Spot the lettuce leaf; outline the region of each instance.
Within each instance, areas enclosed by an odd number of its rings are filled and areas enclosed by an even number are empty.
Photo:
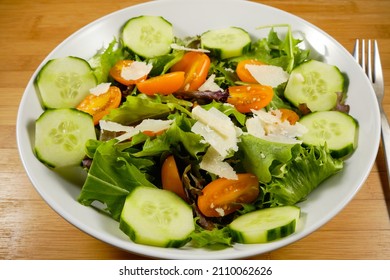
[[[128,153],[120,150],[115,146],[116,140],[112,140],[105,142],[101,142],[94,153],[94,157],[85,182],[78,198],[79,202],[84,205],[89,206],[95,201],[99,201],[107,206],[107,211],[114,219],[118,220],[124,204],[126,196],[137,186],[141,186],[156,187],[147,179],[147,175],[143,170],[154,165],[154,162],[146,159],[138,159],[133,157]]]
[[[118,108],[111,110],[109,114],[104,117],[104,120],[106,120],[119,123],[123,125],[132,125],[137,124],[143,120],[150,118],[155,119],[163,117],[168,115],[171,109],[168,105],[156,102],[151,98],[149,98],[143,95],[133,96],[129,95],[131,96],[127,96],[126,101]]]
[[[134,125],[139,123],[145,119],[164,119],[171,113],[175,111],[180,111],[188,115],[192,115],[186,108],[192,106],[192,103],[187,101],[175,98],[173,95],[165,96],[160,96],[150,97],[144,94],[139,94],[135,96],[131,95],[127,96],[126,101],[122,103],[120,107],[110,111],[110,113],[103,118],[105,120],[119,123],[123,125]]]
[[[285,164],[293,158],[295,151],[299,148],[300,144],[290,144],[270,142],[259,138],[249,134],[243,134],[240,139],[242,140],[238,143],[240,154],[240,158],[243,166],[246,171],[255,174],[261,183],[267,183],[271,181],[272,177],[273,169],[278,170],[277,167]]]
[[[241,137],[239,145],[243,167],[248,172],[254,173],[259,179],[264,189],[264,196],[267,201],[263,201],[271,206],[284,205],[293,205],[303,200],[326,179],[338,172],[343,168],[343,161],[332,157],[326,146],[302,146],[299,144],[291,144],[277,143],[266,141],[251,135],[246,134]]]
[[[147,157],[160,156],[162,153],[171,151],[170,150],[170,144],[167,138],[167,136],[165,133],[156,137],[147,137],[143,145],[142,150],[139,151],[131,154],[135,157]]]
[[[179,145],[183,146],[186,152],[193,158],[198,159],[200,154],[205,152],[209,145],[203,142],[203,138],[199,135],[191,132],[191,128],[194,120],[191,119],[182,114],[174,114],[174,121],[170,128],[166,132],[166,136],[169,141],[171,146],[175,147],[177,149]]]
[[[166,55],[158,56],[147,60],[147,63],[152,63],[153,67],[150,73],[149,74],[150,77],[156,76],[164,74],[176,63],[183,57],[184,53],[183,51],[175,51]]]
[[[290,72],[298,65],[308,58],[309,50],[303,50],[299,48],[298,44],[302,41],[293,37],[290,25],[286,24],[281,25],[265,26],[259,28],[267,28],[271,27],[270,31],[267,38],[261,39],[256,42],[253,46],[253,53],[261,60],[270,64],[282,67],[285,71]],[[282,40],[274,30],[277,27],[287,27],[287,32],[284,38]]]
[[[160,157],[163,153],[175,150],[183,156],[190,155],[193,159],[198,159],[200,153],[204,153],[208,146],[208,144],[202,142],[202,138],[201,136],[190,131],[193,119],[188,118],[185,114],[175,113],[167,117],[174,120],[173,122],[168,130],[162,134],[154,137],[144,136],[146,135],[141,133],[134,136],[131,141],[121,143],[117,144],[130,152],[132,156],[139,158],[144,157]],[[141,144],[142,146],[132,151],[128,148],[134,148]]]
[[[265,185],[264,189],[266,193],[270,194],[271,206],[282,205],[293,205],[303,200],[317,187],[326,179],[338,172],[343,168],[343,161],[332,157],[326,147],[314,146],[310,146],[308,147],[301,147],[300,152],[292,161],[288,162],[284,168],[284,172],[272,178],[271,182]]]
[[[196,230],[191,233],[191,243],[193,247],[199,248],[204,247],[208,247],[208,249],[223,249],[232,246],[233,243],[230,231],[227,227],[219,228],[215,227],[214,229],[210,230],[205,230],[195,222],[195,226]]]
[[[98,84],[105,82],[107,82],[110,70],[115,64],[119,60],[124,59],[125,55],[124,48],[120,45],[116,39],[113,40],[106,49],[102,49],[95,54],[89,61],[89,63],[91,66],[97,79]]]

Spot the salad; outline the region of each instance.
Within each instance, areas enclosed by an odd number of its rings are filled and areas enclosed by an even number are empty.
[[[119,222],[120,229],[135,243],[165,247],[196,246],[230,246],[234,243],[257,243],[270,242],[294,233],[300,216],[299,204],[326,179],[342,170],[344,162],[357,147],[358,122],[348,113],[346,79],[336,66],[309,58],[309,51],[298,47],[301,41],[293,36],[289,25],[260,27],[270,30],[267,38],[254,38],[244,29],[237,27],[210,30],[187,38],[175,38],[173,25],[161,16],[143,16],[130,18],[123,26],[117,39],[88,59],[72,56],[52,59],[42,67],[35,81],[44,112],[36,121],[35,156],[53,170],[72,165],[81,165],[87,174],[78,199],[81,204],[98,208]],[[274,27],[284,27],[286,31],[283,37],[275,31]]]

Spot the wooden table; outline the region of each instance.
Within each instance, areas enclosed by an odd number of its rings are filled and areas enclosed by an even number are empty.
[[[97,1],[93,0],[34,1],[23,0],[1,0],[0,5],[0,132],[0,259],[142,259],[142,257],[125,252],[104,243],[82,232],[67,222],[50,208],[41,198],[30,183],[19,158],[15,137],[15,129],[18,106],[26,85],[37,67],[50,51],[71,34],[93,20],[112,12],[145,1],[137,0]],[[295,243],[275,251],[253,257],[253,259],[390,259],[390,225],[389,221],[390,201],[390,190],[386,176],[384,159],[380,148],[375,164],[366,182],[353,200],[332,220],[314,233]],[[281,9],[299,16],[326,31],[348,49],[352,51],[355,38],[376,38],[379,42],[388,96],[385,99],[385,109],[390,117],[390,0],[263,0],[256,1]]]

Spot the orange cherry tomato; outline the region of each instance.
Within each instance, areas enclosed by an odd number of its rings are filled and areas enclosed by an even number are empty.
[[[171,67],[171,71],[185,71],[185,80],[183,85],[181,89],[184,91],[195,91],[206,81],[209,69],[210,69],[210,58],[206,54],[198,52],[187,52],[180,61]]]
[[[173,155],[169,155],[165,160],[162,166],[161,172],[161,176],[162,184],[163,189],[171,191],[175,193],[181,197],[183,199],[187,201],[187,197],[185,193],[184,189],[179,173],[175,160]]]
[[[277,109],[281,112],[281,120],[283,121],[287,120],[291,125],[294,125],[299,119],[300,118],[298,114],[292,110],[284,108],[279,108],[281,109]]]
[[[107,92],[99,95],[89,94],[77,107],[78,110],[86,112],[93,116],[93,121],[96,126],[102,118],[109,113],[111,109],[117,108],[120,104],[122,96],[121,92],[119,88],[115,86],[110,86]]]
[[[185,73],[182,71],[176,71],[178,72],[173,72],[150,78],[140,82],[136,84],[139,91],[143,93],[148,95],[159,94],[166,95],[174,93],[182,87],[184,81],[184,77]]]
[[[224,178],[220,178],[215,180],[204,187],[200,196],[199,196],[197,201],[198,207],[202,214],[208,217],[218,217],[225,216],[234,212],[242,207],[241,203],[252,203],[258,196],[260,191],[258,178],[254,175],[249,173],[244,173],[242,174],[238,174],[238,180],[233,180]]]
[[[158,131],[156,132],[148,130],[143,131],[141,132],[147,136],[152,137],[156,136],[161,135],[165,132],[164,130]]]
[[[243,60],[238,63],[236,68],[236,72],[240,80],[247,83],[254,83],[254,84],[258,83],[257,81],[250,73],[246,68],[246,65],[264,65],[264,63],[260,61],[253,59],[246,59],[248,60]]]
[[[113,79],[122,84],[127,86],[136,84],[136,83],[146,79],[147,78],[147,74],[142,76],[135,79],[125,79],[122,75],[122,69],[126,67],[129,67],[135,61],[131,60],[119,60],[110,70],[110,74]]]
[[[251,112],[251,109],[258,110],[263,108],[269,104],[272,100],[273,96],[273,87],[269,86],[257,84],[249,84],[251,85],[233,86],[229,87],[229,94],[228,103],[234,105],[237,110],[242,113],[247,113]]]

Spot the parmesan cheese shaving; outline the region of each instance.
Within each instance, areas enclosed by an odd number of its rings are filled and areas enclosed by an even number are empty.
[[[192,117],[204,124],[207,124],[210,128],[214,130],[218,133],[223,137],[227,135],[230,135],[234,129],[234,125],[231,121],[230,118],[217,109],[213,107],[211,109],[207,110],[204,109],[200,106],[196,106],[192,111]]]
[[[301,143],[301,141],[296,138],[301,136],[307,132],[307,128],[298,122],[293,125],[290,124],[287,120],[283,121],[281,119],[281,112],[278,110],[272,110],[268,112],[261,110],[256,111],[252,110],[254,115],[246,121],[247,133],[259,138],[273,142],[290,143]]]
[[[100,84],[95,87],[90,89],[89,92],[94,95],[98,96],[102,94],[107,92],[108,91],[111,84],[112,83],[102,83]]]
[[[223,89],[216,84],[215,81],[215,74],[212,74],[205,82],[205,83],[201,85],[198,89],[200,91],[223,91]]]
[[[247,64],[245,67],[256,80],[258,82],[263,85],[267,85],[272,87],[276,87],[281,84],[285,82],[289,79],[289,74],[283,70],[283,68],[277,66],[271,65],[259,65]]]
[[[131,132],[133,128],[134,127],[129,126],[125,126],[115,122],[110,121],[100,120],[99,123],[101,130],[116,132]]]
[[[101,120],[99,123],[101,129],[103,130],[117,132],[125,132],[125,133],[115,138],[121,142],[128,139],[141,132],[148,131],[155,133],[166,130],[169,128],[173,121],[171,120],[146,119],[138,125],[134,127],[132,126],[124,126],[120,124],[113,122]]]
[[[144,62],[134,61],[128,66],[122,68],[121,73],[121,77],[126,80],[136,80],[141,78],[149,74],[152,69],[152,64],[147,64]]]
[[[241,129],[237,128],[230,119],[229,117],[224,114],[214,107],[207,111],[200,106],[196,106],[192,111],[192,115],[194,119],[198,120],[191,129],[191,131],[200,135],[204,138],[205,142],[208,143],[224,158],[228,155],[230,151],[238,151],[238,146],[237,144],[238,138],[242,133]]]
[[[173,120],[169,120],[149,119],[145,119],[138,125],[135,128],[139,129],[141,131],[149,131],[157,133],[158,132],[165,130],[167,130],[173,122]]]
[[[239,178],[234,170],[228,163],[223,161],[224,159],[219,153],[219,152],[212,147],[210,147],[207,151],[203,157],[202,161],[200,163],[200,168],[216,175],[220,177],[230,179],[236,180]]]

